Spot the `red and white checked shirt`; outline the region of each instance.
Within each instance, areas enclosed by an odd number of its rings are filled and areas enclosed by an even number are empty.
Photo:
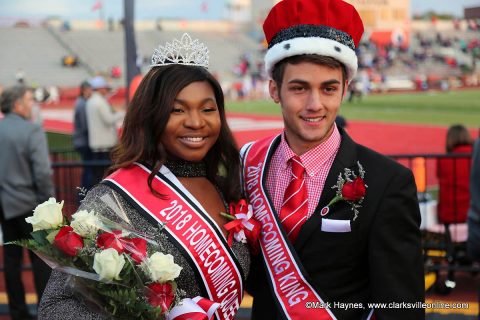
[[[341,137],[339,132],[335,124],[333,132],[329,138],[316,147],[301,155],[300,158],[306,170],[305,181],[307,186],[309,201],[307,219],[310,218],[318,204],[327,177],[340,145]],[[275,151],[271,159],[266,181],[266,187],[269,194],[272,198],[276,212],[279,213],[283,202],[284,194],[292,175],[290,160],[295,154],[289,146],[285,138],[285,132],[281,137],[281,141],[278,147]]]

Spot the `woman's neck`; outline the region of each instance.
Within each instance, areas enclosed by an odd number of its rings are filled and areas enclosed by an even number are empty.
[[[181,159],[167,159],[164,164],[176,177],[206,177],[207,175],[205,162],[201,161],[202,162],[192,162]]]

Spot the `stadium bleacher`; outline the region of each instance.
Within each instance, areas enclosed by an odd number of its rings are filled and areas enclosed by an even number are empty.
[[[65,68],[61,62],[62,57],[70,53],[57,42],[44,28],[39,27],[37,28],[4,28],[0,29],[0,41],[2,48],[0,51],[0,84],[7,86],[12,84],[16,81],[15,75],[19,69],[23,69],[26,81],[31,84],[48,85],[77,86],[80,79],[84,79],[89,76],[88,72],[83,68]]]
[[[110,74],[113,67],[118,67],[119,76],[111,80],[115,87],[124,87],[126,73],[124,69],[125,61],[124,34],[121,28],[110,30],[105,29],[83,28],[68,30],[47,24],[21,28],[0,28],[0,39],[2,46],[0,53],[0,85],[6,86],[15,82],[15,74],[21,67],[25,73],[25,79],[28,83],[43,86],[76,87],[80,82],[96,73]],[[427,30],[412,30],[409,50],[386,49],[376,48],[367,39],[363,39],[364,47],[360,48],[360,62],[367,61],[365,67],[370,68],[369,75],[371,83],[370,90],[377,88],[396,90],[419,90],[417,79],[434,79],[427,84],[440,88],[439,79],[449,80],[449,85],[459,82],[465,74],[465,68],[472,69],[473,59],[470,51],[462,50],[461,45],[462,41],[467,44],[478,38],[478,31],[464,30],[460,32],[453,30],[446,30],[438,33]],[[243,56],[248,55],[251,62],[255,64],[262,61],[262,44],[256,39],[249,36],[247,32],[207,29],[211,31],[202,30],[188,31],[193,38],[198,38],[207,45],[210,51],[210,71],[219,77],[222,84],[242,81],[233,72]],[[149,59],[155,46],[180,38],[184,31],[167,29],[159,30],[152,28],[136,30],[137,50],[144,73],[148,67]],[[62,62],[65,56],[78,57],[78,65],[74,67],[65,67]],[[438,34],[448,44],[439,43]],[[425,41],[430,44],[426,46],[420,42]],[[451,79],[456,78],[456,82]]]
[[[25,72],[26,80],[41,85],[77,86],[79,82],[93,74],[99,72],[108,73],[113,66],[124,66],[125,59],[124,46],[124,34],[122,30],[109,31],[105,30],[86,30],[62,31],[57,29],[42,27],[33,27],[29,28],[0,28],[0,39],[2,46],[0,53],[0,84],[8,84],[15,81],[15,72],[21,67]],[[260,44],[241,32],[232,33],[208,31],[201,32],[189,32],[193,38],[197,38],[206,44],[210,52],[210,70],[223,78],[228,78],[231,74],[241,55],[246,53],[259,54]],[[139,57],[150,57],[154,48],[159,44],[181,37],[184,31],[168,31],[148,30],[135,33]],[[79,57],[81,63],[75,68],[66,68],[62,66],[62,58],[67,55],[74,55]],[[125,71],[122,75],[112,83],[117,86],[124,85]]]

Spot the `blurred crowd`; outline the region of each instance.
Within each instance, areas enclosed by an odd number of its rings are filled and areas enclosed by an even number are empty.
[[[458,28],[445,34],[440,32],[417,32],[412,34],[408,46],[403,42],[386,45],[378,45],[368,39],[363,40],[357,50],[359,58],[359,70],[355,79],[350,83],[348,100],[352,101],[371,92],[380,92],[396,90],[402,90],[421,91],[430,89],[447,90],[454,88],[476,86],[480,85],[480,31],[474,19],[468,25],[468,30],[462,31]],[[231,71],[235,78],[229,81],[222,81],[227,98],[234,100],[253,99],[268,99],[268,80],[263,67],[263,61],[250,52],[244,52],[238,58],[238,62]],[[458,25],[458,20],[452,20],[453,25]]]

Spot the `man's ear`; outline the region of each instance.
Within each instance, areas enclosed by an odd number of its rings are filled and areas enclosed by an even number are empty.
[[[23,106],[22,99],[24,98],[19,98],[21,99],[18,99],[14,102],[13,107],[11,111],[13,111],[17,113],[22,113],[23,111]]]
[[[347,80],[346,79],[345,84],[343,90],[343,97],[342,99],[345,97],[348,91],[349,81]]]
[[[280,98],[277,84],[276,83],[274,80],[270,80],[269,83],[269,92],[271,97],[275,103],[279,103],[280,102]]]

